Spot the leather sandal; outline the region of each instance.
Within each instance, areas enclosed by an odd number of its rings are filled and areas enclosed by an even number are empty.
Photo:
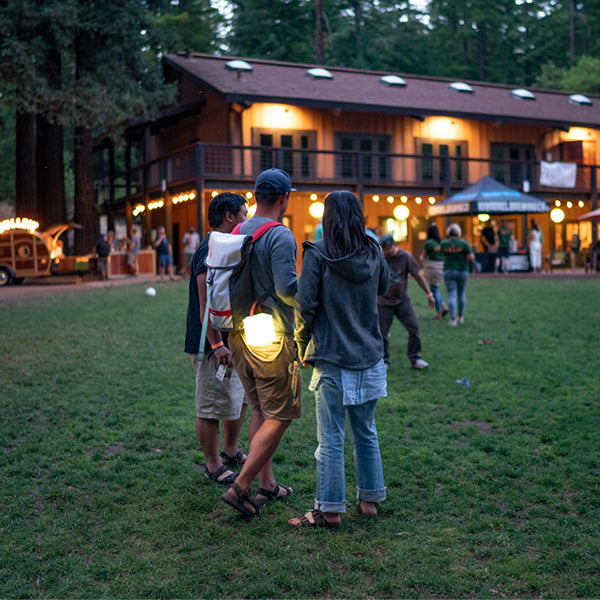
[[[323,513],[319,509],[314,509],[299,518],[299,524],[294,524],[289,521],[288,522],[291,527],[295,529],[308,528],[325,528],[332,529],[339,528],[341,524],[338,522],[330,522],[326,520]]]
[[[265,505],[271,501],[282,501],[288,498],[293,492],[292,487],[282,486],[276,484],[275,490],[270,490],[263,488],[258,488],[257,492],[257,496],[255,499],[255,503],[260,507]],[[264,496],[264,499],[258,499],[258,495]],[[280,495],[280,491],[284,490],[286,493]]]
[[[235,467],[242,466],[245,462],[248,456],[238,450],[234,456],[230,456],[223,452],[220,453],[220,456],[224,465],[231,467]]]
[[[239,473],[229,470],[224,464],[215,471],[211,473],[206,467],[205,470],[205,476],[209,479],[218,483],[230,485],[234,483]]]
[[[254,517],[260,514],[260,509],[250,496],[248,492],[243,491],[237,483],[233,483],[229,490],[221,496],[221,500],[247,517]],[[254,510],[249,509],[247,505],[248,503]]]

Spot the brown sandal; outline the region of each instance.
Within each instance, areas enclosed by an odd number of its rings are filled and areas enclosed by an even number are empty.
[[[244,492],[237,483],[233,483],[231,487],[221,496],[221,500],[247,517],[254,517],[260,514],[260,508],[258,507],[250,496],[248,492]],[[251,510],[245,504],[249,504],[255,511]]]
[[[340,527],[340,523],[332,523],[326,520],[323,513],[319,509],[314,509],[299,518],[299,524],[293,524],[288,521],[289,525],[294,529],[309,528],[326,528],[331,529]],[[309,515],[314,520],[310,521]]]

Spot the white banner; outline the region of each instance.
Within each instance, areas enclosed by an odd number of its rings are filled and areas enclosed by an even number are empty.
[[[576,183],[577,167],[577,163],[551,162],[541,161],[540,180],[540,184],[551,187],[574,188]]]

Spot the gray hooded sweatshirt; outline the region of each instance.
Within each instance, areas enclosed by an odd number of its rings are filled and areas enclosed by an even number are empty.
[[[389,270],[381,249],[377,246],[376,253],[355,252],[339,259],[330,259],[326,254],[324,242],[303,242],[303,262],[295,309],[296,326],[295,335],[299,355],[307,362],[324,361],[346,369],[361,370],[371,367],[383,357],[383,343],[378,323],[377,296],[387,290],[389,282]]]

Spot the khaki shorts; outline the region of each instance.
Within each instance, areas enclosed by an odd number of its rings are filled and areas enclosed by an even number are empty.
[[[260,411],[266,419],[284,421],[302,417],[301,392],[302,383],[295,342],[292,335],[280,336],[278,341],[267,349],[263,348],[259,350],[248,348],[245,343],[243,333],[235,331],[229,335],[229,344],[233,357],[233,362],[246,392],[248,405],[254,410]]]
[[[233,370],[230,378],[225,378],[221,382],[215,377],[219,366],[218,361],[213,354],[208,360],[198,361],[196,354],[190,356],[196,375],[196,391],[195,396],[196,416],[200,418],[230,421],[238,419],[245,399],[243,386],[237,373]]]

